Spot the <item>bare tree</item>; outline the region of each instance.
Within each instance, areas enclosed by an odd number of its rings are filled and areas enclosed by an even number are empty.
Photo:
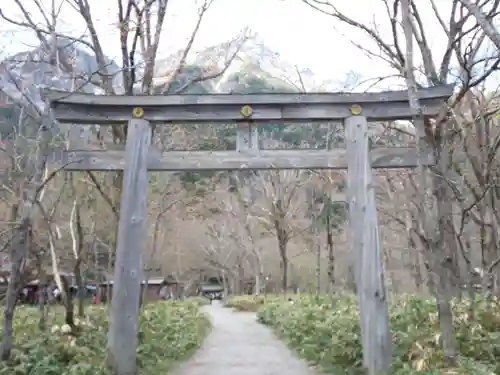
[[[380,34],[381,27],[376,23],[366,24],[348,16],[326,0],[303,0],[311,7],[347,25],[363,32],[373,43],[374,48],[352,41],[357,46],[368,56],[384,60],[408,86],[413,109],[415,113],[413,135],[421,139],[426,138],[435,153],[437,164],[430,173],[421,173],[412,191],[421,191],[427,186],[433,186],[432,192],[419,195],[419,199],[413,200],[415,204],[409,211],[413,219],[398,218],[408,227],[412,242],[423,248],[429,279],[435,278],[434,283],[439,310],[445,355],[452,361],[455,355],[453,334],[451,330],[451,313],[449,301],[452,296],[460,294],[460,284],[463,277],[460,265],[462,254],[460,242],[457,238],[454,214],[459,203],[456,199],[455,184],[467,173],[462,169],[459,175],[454,166],[459,161],[456,144],[458,138],[462,135],[467,122],[457,118],[456,113],[471,90],[484,84],[500,64],[498,50],[491,51],[485,56],[485,40],[490,39],[495,43],[495,29],[491,30],[491,21],[498,11],[499,2],[479,1],[474,5],[469,1],[453,0],[450,14],[444,16],[434,1],[430,3],[435,19],[448,41],[444,55],[439,61],[430,46],[431,33],[427,28],[428,22],[434,22],[423,18],[419,2],[398,1],[392,2],[386,0],[382,3],[387,15],[386,23],[393,34],[389,36]],[[456,93],[435,121],[423,120],[418,102],[413,95],[419,87],[443,85],[452,79],[457,86]],[[436,225],[421,219],[424,214],[433,214]],[[402,38],[406,39],[406,54],[402,42]],[[420,64],[422,68],[416,71],[414,64]],[[458,62],[458,74],[454,65],[454,61]],[[476,17],[477,22],[469,23]],[[492,171],[491,165],[485,169]],[[429,208],[433,201],[435,207]],[[379,23],[384,21],[377,17]]]
[[[312,224],[321,231],[318,234],[324,234],[324,245],[327,251],[327,267],[326,267],[329,285],[329,290],[333,291],[336,283],[335,276],[335,260],[336,256],[335,243],[334,239],[342,230],[343,225],[346,218],[346,197],[342,193],[345,182],[343,174],[335,171],[322,171],[317,173],[314,180],[311,184],[312,194],[309,198],[312,212]],[[352,287],[353,280],[349,276],[348,285]],[[353,264],[349,264],[348,269],[353,271]]]
[[[468,12],[474,16],[485,35],[491,40],[498,50],[500,50],[500,34],[495,27],[492,22],[496,11],[494,13],[490,12],[484,12],[483,9],[488,5],[488,1],[477,1],[474,3],[469,0],[458,0],[468,11]],[[491,6],[495,10],[499,5],[495,4]]]
[[[173,175],[168,175],[166,179],[161,179],[163,188],[160,194],[159,199],[154,209],[153,230],[151,249],[151,253],[149,254],[149,258],[145,265],[147,268],[144,269],[145,275],[145,284],[143,289],[142,298],[144,300],[148,287],[149,280],[151,273],[154,269],[152,265],[155,263],[156,258],[159,254],[159,242],[160,230],[166,231],[168,227],[165,224],[165,215],[176,205],[181,201],[180,192],[173,190],[170,185],[173,180]]]
[[[288,246],[291,239],[297,235],[308,229],[309,225],[306,220],[302,217],[300,211],[304,206],[300,199],[301,187],[305,186],[310,177],[310,173],[303,171],[270,171],[257,174],[248,182],[253,185],[250,192],[250,197],[247,198],[247,206],[267,231],[275,235],[277,243],[277,248],[280,259],[281,279],[281,288],[285,293],[289,285],[289,267]],[[257,199],[259,190],[262,193],[260,203]]]
[[[221,275],[222,279],[229,279],[230,291],[235,294],[241,294],[243,291],[243,284],[245,277],[245,251],[242,244],[238,225],[235,225],[234,220],[229,216],[219,219],[216,225],[209,225],[207,234],[207,238],[203,242],[202,249],[204,252],[204,258],[209,268],[214,270]]]
[[[410,107],[413,113],[413,122],[419,134],[419,139],[417,143],[419,154],[424,151],[430,138],[426,136],[425,126],[426,126],[422,108],[420,105],[417,92],[417,83],[414,72],[413,53],[414,36],[413,27],[413,17],[411,13],[412,0],[403,0],[401,3],[404,33],[406,41],[405,68],[406,77]],[[432,267],[436,272],[438,289],[436,295],[442,335],[444,354],[447,359],[453,364],[456,359],[456,345],[453,330],[453,315],[451,307],[451,296],[448,292],[451,288],[446,284],[452,279],[445,273],[448,268],[442,266],[447,261],[432,257]],[[436,230],[435,220],[436,216],[433,211],[434,203],[429,187],[428,171],[420,164],[418,172],[421,178],[419,189],[421,193],[419,198],[420,220],[422,228],[422,238],[425,238],[425,244],[431,256],[439,253],[440,239],[439,234]]]
[[[40,202],[43,198],[44,190],[47,184],[56,174],[47,174],[46,165],[46,149],[51,139],[46,122],[40,126],[40,130],[36,145],[34,158],[27,155],[25,147],[22,154],[14,153],[9,156],[12,162],[12,174],[17,177],[11,183],[14,201],[11,206],[10,221],[12,226],[10,239],[7,244],[9,249],[10,267],[10,279],[6,294],[4,311],[3,334],[0,357],[6,361],[10,356],[13,337],[13,319],[19,292],[23,286],[22,276],[27,257],[34,245],[33,228],[35,215],[39,213]],[[19,136],[18,142],[26,140]]]
[[[240,246],[244,249],[247,257],[252,266],[255,282],[255,286],[254,291],[256,295],[260,294],[262,289],[266,290],[265,279],[265,268],[263,260],[261,246],[256,239],[262,235],[258,223],[252,214],[250,198],[253,195],[250,191],[255,187],[246,187],[240,184],[238,188],[234,189],[230,198],[224,201],[225,207],[225,211],[229,213],[232,218],[242,227],[240,238],[241,242]]]
[[[74,257],[74,264],[73,268],[75,277],[75,281],[77,288],[78,310],[78,317],[84,317],[84,302],[85,292],[82,272],[81,267],[84,255],[83,253],[84,249],[84,234],[82,222],[82,211],[81,202],[75,197],[72,208],[70,219],[70,231],[72,243],[72,253]]]
[[[454,114],[458,122],[464,125],[455,145],[464,157],[452,165],[458,178],[451,182],[459,208],[459,214],[455,224],[457,240],[470,277],[467,283],[470,289],[478,282],[484,295],[498,294],[500,274],[498,267],[500,262],[499,232],[500,218],[496,209],[500,202],[500,195],[496,188],[500,178],[498,161],[500,146],[500,131],[495,113],[496,109],[496,93],[490,98],[481,90],[472,90],[467,93],[461,106],[455,109]],[[474,241],[474,237],[478,237],[480,241]],[[476,269],[480,270],[478,276]]]

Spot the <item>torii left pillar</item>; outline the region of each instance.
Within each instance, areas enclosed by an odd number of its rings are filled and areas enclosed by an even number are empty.
[[[148,190],[148,174],[147,163],[152,134],[149,121],[143,120],[144,112],[143,108],[134,108],[133,117],[128,123],[128,131],[125,150],[125,160],[119,219],[113,290],[111,303],[110,324],[108,340],[108,362],[116,375],[136,375],[136,349],[138,345],[140,296],[143,276],[143,254],[145,246],[148,212],[147,196]]]

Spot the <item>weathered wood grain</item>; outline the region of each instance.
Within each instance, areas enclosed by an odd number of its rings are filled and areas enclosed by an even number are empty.
[[[285,122],[307,123],[308,122],[342,120],[350,115],[350,104],[326,103],[297,104],[257,104],[253,106],[253,113],[251,118],[254,123]],[[144,118],[151,122],[164,125],[170,123],[200,123],[239,122],[249,120],[240,113],[241,105],[211,105],[159,106],[148,105],[143,107],[145,113]],[[73,104],[52,102],[52,110],[55,118],[61,123],[96,124],[105,125],[126,124],[132,113],[133,106],[106,106],[99,104]],[[412,119],[408,102],[403,100],[398,102],[377,103],[369,102],[362,104],[364,115],[371,121],[407,120]],[[422,99],[424,115],[431,117],[438,114],[443,105],[444,99]]]
[[[148,171],[186,171],[209,170],[258,170],[281,169],[346,169],[348,165],[347,151],[343,149],[323,150],[243,150],[239,151],[172,151],[161,153],[155,150],[150,151],[147,160]],[[91,170],[100,171],[123,170],[126,162],[124,152],[113,150],[83,150],[79,151],[72,151],[54,152],[51,159],[52,164],[69,164],[64,168],[68,170]],[[399,147],[397,148],[376,148],[371,151],[370,156],[373,168],[408,168],[417,166],[417,149]],[[434,160],[432,152],[428,151],[422,158],[422,165],[434,165]]]
[[[138,325],[139,307],[141,288],[140,284],[143,279],[143,252],[146,245],[148,208],[147,200],[148,184],[148,173],[147,169],[148,153],[151,140],[151,130],[148,122],[141,119],[134,119],[129,121],[129,127],[124,160],[123,159],[124,172],[119,221],[113,292],[111,306],[110,324],[108,340],[109,358],[116,374],[121,375],[136,374],[136,353],[139,329]]]
[[[249,123],[238,123],[237,129],[236,150],[243,152],[246,150],[258,150],[260,146],[260,139],[259,128],[255,124]]]
[[[407,90],[397,91],[389,91],[373,93],[318,93],[296,94],[291,93],[243,94],[169,95],[139,95],[133,96],[95,95],[77,92],[71,93],[54,90],[45,90],[42,95],[50,101],[59,103],[126,107],[143,106],[181,106],[194,105],[198,106],[231,105],[241,106],[246,105],[280,104],[284,105],[293,104],[351,104],[356,103],[361,105],[370,102],[379,105],[389,102],[408,101],[408,95]],[[446,99],[453,94],[453,85],[444,85],[418,90],[418,99]]]
[[[144,118],[151,122],[164,124],[173,123],[204,123],[249,121],[241,112],[242,105],[250,105],[253,109],[251,120],[256,123],[269,122],[298,122],[327,121],[343,119],[349,116],[351,104],[360,104],[363,108],[363,114],[368,120],[377,121],[411,119],[407,91],[393,91],[378,93],[362,93],[269,94],[240,95],[234,94],[146,96],[101,96],[79,93],[67,93],[48,90],[45,95],[49,100],[54,117],[61,123],[95,124],[108,125],[127,122],[134,107],[142,107],[145,112]],[[419,90],[419,96],[425,116],[434,116],[438,114],[443,104],[453,92],[452,85]]]
[[[368,125],[365,117],[360,116],[352,116],[346,120],[346,135],[348,155],[348,185],[351,239],[353,250],[359,307],[363,349],[363,361],[369,375],[386,374],[391,365],[392,355],[392,343],[389,325],[388,303],[384,281],[384,269],[379,240],[375,194],[369,158]]]

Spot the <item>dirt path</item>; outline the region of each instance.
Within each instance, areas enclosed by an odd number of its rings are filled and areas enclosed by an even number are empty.
[[[225,374],[236,375],[321,375],[310,368],[304,361],[297,359],[291,351],[273,335],[271,331],[256,321],[255,314],[251,313],[234,312],[215,304],[204,309],[211,316],[213,327],[211,332],[200,349],[192,358],[175,369],[170,375],[221,375]]]

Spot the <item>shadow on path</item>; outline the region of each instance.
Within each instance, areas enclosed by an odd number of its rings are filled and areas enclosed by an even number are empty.
[[[203,309],[210,315],[212,322],[212,331],[196,354],[190,359],[172,371],[169,375],[302,375],[321,375],[309,367],[306,362],[297,358],[285,345],[277,339],[269,329],[258,323],[255,313],[235,312],[215,303]]]

